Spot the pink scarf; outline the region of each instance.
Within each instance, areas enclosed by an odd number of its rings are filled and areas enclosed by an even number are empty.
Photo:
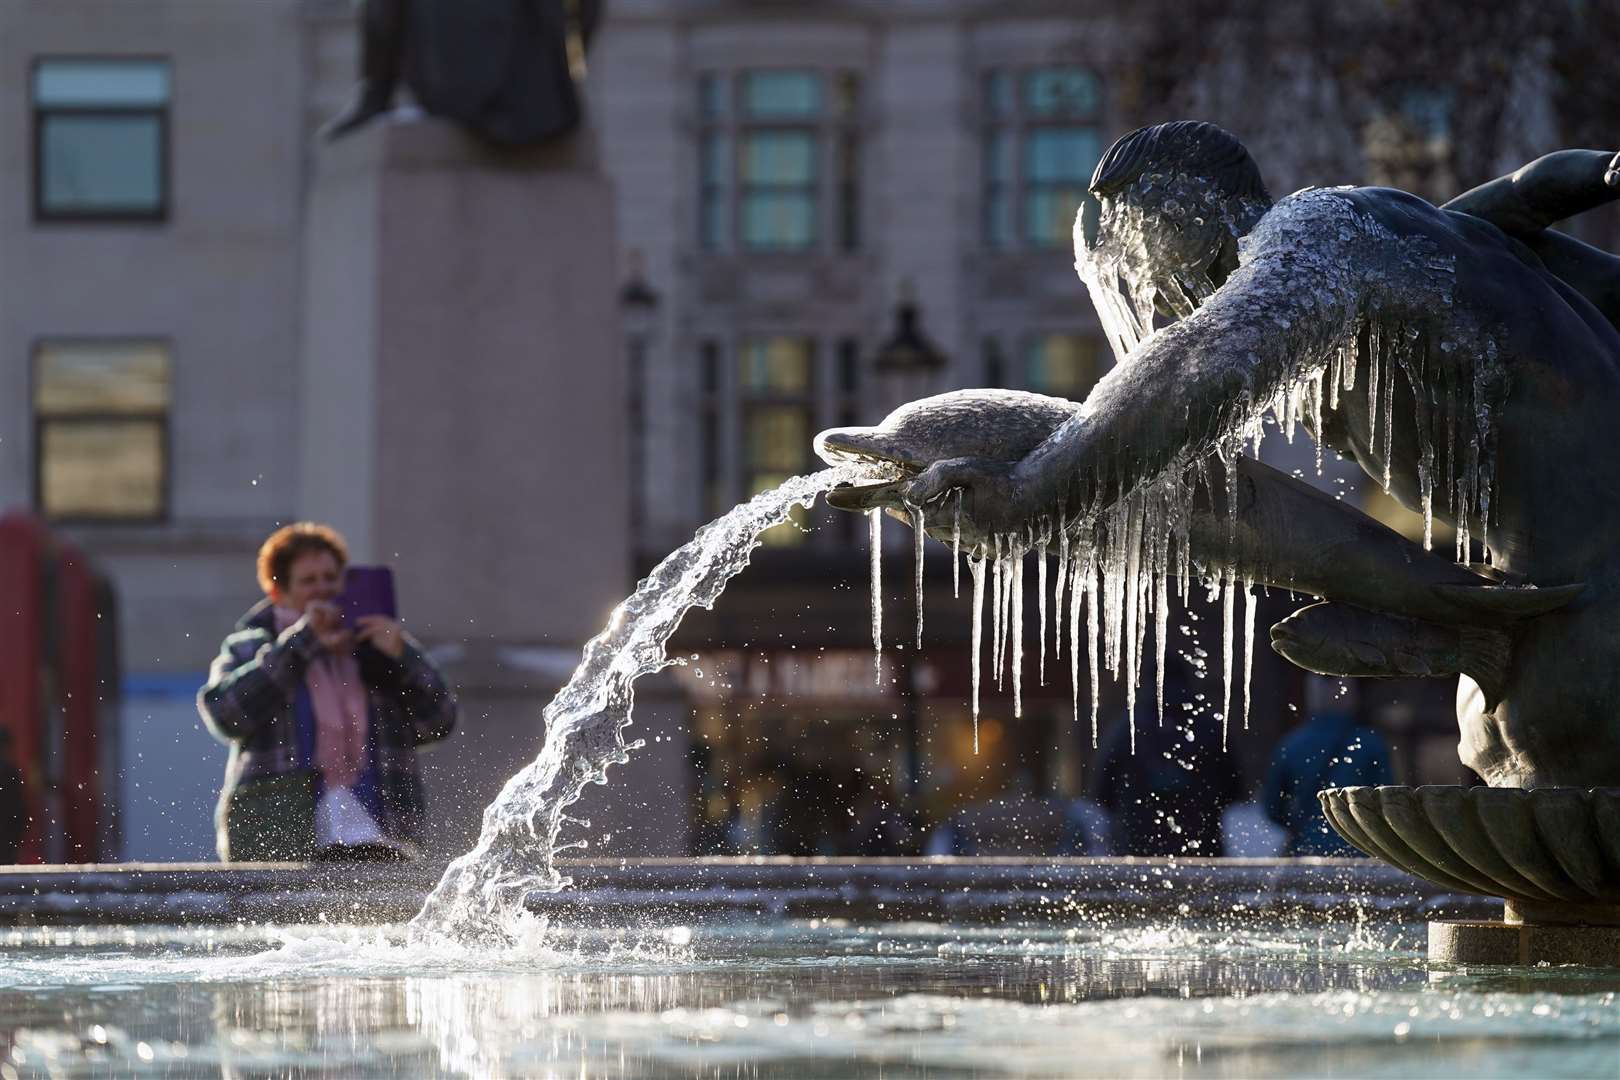
[[[315,719],[314,766],[323,775],[327,788],[352,787],[365,765],[365,742],[367,734],[369,697],[357,660],[352,653],[335,654],[322,647],[307,668],[305,680]],[[277,605],[274,609],[277,636],[301,617],[301,613]]]

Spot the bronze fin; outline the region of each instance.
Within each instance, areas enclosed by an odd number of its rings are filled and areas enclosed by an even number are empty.
[[[1479,686],[1485,697],[1487,711],[1493,710],[1503,697],[1512,651],[1512,639],[1506,631],[1477,627],[1462,627],[1460,631],[1460,669]]]

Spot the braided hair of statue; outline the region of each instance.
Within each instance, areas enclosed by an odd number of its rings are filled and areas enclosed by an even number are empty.
[[[1215,184],[1225,196],[1256,200],[1269,204],[1270,200],[1256,163],[1241,142],[1232,134],[1212,123],[1192,121],[1175,121],[1140,128],[1116,140],[1100,160],[1089,185],[1091,192],[1101,199],[1121,191],[1146,172],[1193,173]]]

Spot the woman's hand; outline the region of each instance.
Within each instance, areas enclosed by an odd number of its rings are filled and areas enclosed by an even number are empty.
[[[359,616],[355,621],[358,627],[355,637],[358,642],[369,644],[392,660],[399,660],[403,654],[405,642],[404,630],[399,621],[380,614]]]
[[[353,648],[354,636],[344,623],[341,609],[333,602],[322,600],[311,600],[305,608],[304,620],[313,632],[322,648],[332,652],[347,652]]]

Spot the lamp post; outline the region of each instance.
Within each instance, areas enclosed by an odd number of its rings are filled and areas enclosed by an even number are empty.
[[[922,329],[920,309],[915,299],[912,283],[907,279],[901,282],[899,300],[895,308],[895,326],[892,334],[877,351],[874,368],[877,384],[877,397],[886,412],[904,403],[937,392],[941,376],[947,365],[947,358],[927,337]]]

